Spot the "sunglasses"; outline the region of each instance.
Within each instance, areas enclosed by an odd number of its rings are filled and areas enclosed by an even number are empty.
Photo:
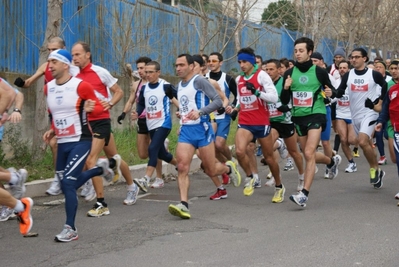
[[[208,63],[217,63],[220,61],[216,60],[212,59],[214,60],[208,60]]]

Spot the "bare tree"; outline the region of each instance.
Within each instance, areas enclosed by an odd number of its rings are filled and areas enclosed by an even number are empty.
[[[42,139],[43,134],[48,128],[49,120],[48,120],[46,103],[44,95],[43,78],[41,78],[36,84],[36,98],[35,117],[35,121],[34,125],[35,129],[33,136],[33,144],[32,148],[33,152],[33,156],[36,161],[42,159],[45,153],[46,146]],[[47,44],[50,39],[54,37],[59,36],[60,32],[60,26],[62,15],[62,0],[48,0],[47,5],[47,23],[44,41],[40,49],[39,60],[39,67],[46,62],[48,57]]]

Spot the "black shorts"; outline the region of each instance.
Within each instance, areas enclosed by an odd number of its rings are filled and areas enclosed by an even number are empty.
[[[312,115],[300,117],[292,117],[292,121],[294,122],[296,131],[299,137],[300,136],[307,136],[308,131],[312,129],[318,129],[321,127],[323,132],[326,127],[326,122],[327,122],[325,114],[312,114]]]
[[[279,137],[282,138],[288,138],[294,135],[295,131],[295,128],[293,123],[286,124],[278,122],[271,122],[271,126],[274,130],[275,128],[279,134]]]
[[[337,102],[333,103],[330,105],[331,111],[331,120],[336,120],[336,110]]]
[[[146,118],[139,118],[137,121],[137,133],[140,134],[148,134],[149,132],[148,127],[147,129]]]
[[[103,119],[99,120],[91,121],[89,122],[93,133],[93,138],[104,139],[105,139],[105,146],[107,146],[109,142],[110,138],[111,130],[111,120],[109,119]]]

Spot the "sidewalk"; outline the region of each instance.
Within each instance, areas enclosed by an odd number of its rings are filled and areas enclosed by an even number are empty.
[[[26,197],[38,197],[46,195],[46,191],[49,187],[54,178],[50,178],[45,180],[38,180],[26,183]],[[141,164],[137,165],[131,166],[129,168],[133,178],[139,178],[144,176],[146,170],[147,164]],[[162,172],[166,174],[177,174],[175,167],[165,162],[163,162]],[[197,155],[194,155],[190,168],[190,172],[198,170],[200,166],[201,161],[198,159]],[[104,179],[104,187],[109,185]],[[120,182],[124,182],[124,178],[120,178]]]

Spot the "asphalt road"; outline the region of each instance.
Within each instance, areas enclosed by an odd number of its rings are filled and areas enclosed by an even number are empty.
[[[100,218],[90,218],[85,215],[93,204],[80,200],[76,223],[80,239],[69,243],[57,243],[52,240],[62,229],[65,218],[63,205],[43,205],[45,203],[62,197],[36,197],[33,211],[34,225],[32,232],[39,232],[38,238],[21,238],[16,220],[0,222],[1,266],[181,266],[391,266],[399,266],[398,241],[398,221],[399,208],[394,196],[399,189],[399,182],[396,166],[391,163],[382,167],[386,172],[383,188],[377,191],[369,182],[368,166],[362,153],[360,158],[356,159],[358,171],[352,174],[344,173],[347,162],[343,159],[338,177],[332,181],[322,178],[324,166],[320,166],[310,193],[307,207],[302,209],[287,198],[296,191],[297,175],[296,171],[282,172],[284,184],[287,190],[283,204],[271,203],[273,188],[264,187],[255,190],[254,196],[246,197],[242,194],[243,187],[228,186],[228,196],[227,200],[211,201],[208,197],[216,191],[210,180],[201,171],[191,175],[190,202],[191,220],[182,220],[169,214],[167,205],[179,200],[176,181],[169,181],[163,189],[151,189],[150,194],[142,195],[134,206],[123,206],[122,202],[125,196],[125,186],[121,184],[106,188],[106,198],[111,214]],[[263,185],[266,177],[266,167],[260,167]]]

